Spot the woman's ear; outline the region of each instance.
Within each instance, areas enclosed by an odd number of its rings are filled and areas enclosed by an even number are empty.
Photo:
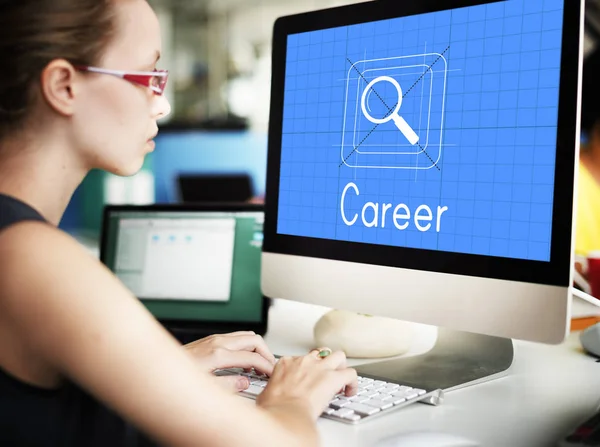
[[[41,85],[41,92],[46,103],[54,110],[58,113],[65,116],[71,116],[74,111],[75,87],[76,70],[69,62],[63,59],[58,59],[50,62],[42,72],[40,81]]]

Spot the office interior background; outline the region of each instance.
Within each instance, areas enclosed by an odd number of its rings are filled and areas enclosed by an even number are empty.
[[[172,107],[171,115],[159,123],[160,130],[155,151],[148,156],[141,171],[132,177],[123,178],[98,171],[89,174],[74,195],[60,226],[84,241],[97,241],[104,204],[131,204],[176,203],[195,198],[186,196],[200,191],[202,183],[185,183],[186,178],[221,176],[231,179],[230,187],[239,189],[234,193],[260,200],[264,197],[266,174],[267,139],[270,93],[272,27],[279,16],[370,0],[148,0],[158,14],[162,29],[163,51],[158,67],[170,70],[170,78],[166,93]],[[591,53],[600,43],[600,0],[586,0],[585,55]]]

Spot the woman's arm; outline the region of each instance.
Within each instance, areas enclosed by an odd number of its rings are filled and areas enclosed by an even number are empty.
[[[143,306],[114,276],[69,236],[49,226],[35,222],[26,222],[5,230],[0,236],[0,282],[2,289],[0,300],[0,312],[11,321],[16,334],[37,355],[158,441],[171,446],[215,446],[316,445],[317,437],[314,422],[314,411],[304,399],[274,399],[262,409],[217,385],[216,378],[201,370],[190,355],[164,330]]]

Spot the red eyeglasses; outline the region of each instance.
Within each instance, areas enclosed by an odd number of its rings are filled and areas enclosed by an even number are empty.
[[[159,96],[163,94],[167,83],[168,75],[168,70],[156,70],[151,72],[139,71],[125,71],[105,69],[96,67],[86,66],[74,66],[77,70],[95,73],[112,75],[126,80],[135,84],[150,88],[154,93],[154,94]]]

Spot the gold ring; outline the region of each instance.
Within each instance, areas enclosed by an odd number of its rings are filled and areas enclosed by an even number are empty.
[[[318,353],[318,357],[321,358],[325,358],[329,356],[332,352],[333,351],[329,348],[320,348]]]

